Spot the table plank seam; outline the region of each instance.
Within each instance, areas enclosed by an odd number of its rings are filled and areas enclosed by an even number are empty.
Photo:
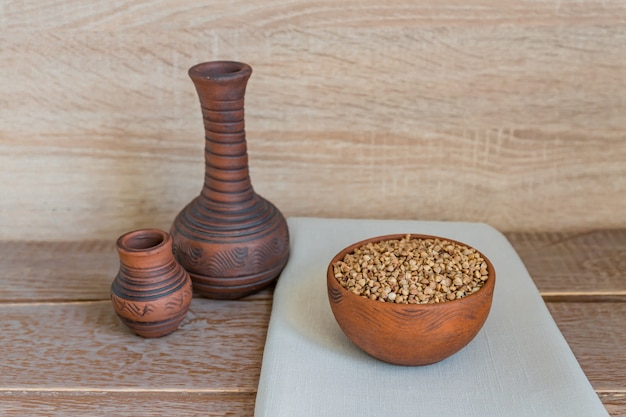
[[[184,387],[180,388],[137,388],[129,387],[109,388],[87,387],[40,387],[36,388],[30,387],[0,387],[0,394],[17,393],[36,393],[40,392],[65,393],[69,392],[80,393],[156,393],[207,394],[224,395],[222,394],[239,395],[256,395],[257,388],[222,388],[218,389],[212,388],[188,388]]]

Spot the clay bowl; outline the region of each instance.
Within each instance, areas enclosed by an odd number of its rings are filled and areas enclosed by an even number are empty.
[[[491,307],[496,276],[493,266],[486,256],[477,251],[487,263],[488,271],[488,279],[478,291],[459,299],[431,304],[402,304],[372,300],[353,293],[341,286],[334,275],[333,264],[366,243],[400,239],[406,234],[398,234],[377,237],[354,243],[341,251],[330,261],[327,272],[327,287],[330,306],[337,322],[347,337],[362,350],[375,358],[392,364],[409,366],[426,365],[438,362],[456,353],[468,344],[477,334],[487,319]],[[437,238],[472,248],[466,244],[446,238],[426,235],[412,234],[412,238]]]

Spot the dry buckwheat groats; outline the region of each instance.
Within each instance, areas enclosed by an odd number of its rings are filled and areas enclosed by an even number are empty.
[[[399,240],[389,240],[373,243],[367,243],[333,264],[335,277],[342,286],[355,294],[377,301],[411,304],[420,304],[437,303],[459,299],[479,290],[488,278],[488,265],[475,249],[443,239],[428,239],[414,238],[407,235]]]

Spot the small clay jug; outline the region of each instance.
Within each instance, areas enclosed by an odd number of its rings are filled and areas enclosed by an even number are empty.
[[[111,300],[115,311],[123,323],[139,336],[148,338],[164,336],[176,330],[188,311],[193,295],[192,283],[188,274],[174,258],[172,248],[172,238],[168,233],[157,229],[141,229],[124,234],[118,238],[116,245],[120,261],[120,268],[111,285]]]
[[[285,218],[272,203],[258,195],[253,189],[249,174],[246,136],[244,126],[244,99],[247,83],[252,71],[250,65],[229,61],[215,61],[198,64],[190,68],[188,72],[199,96],[205,131],[205,173],[203,187],[198,197],[192,200],[177,216],[170,231],[174,241],[174,252],[177,260],[190,274],[195,289],[199,294],[209,298],[236,299],[258,291],[275,281],[289,258],[289,233]]]

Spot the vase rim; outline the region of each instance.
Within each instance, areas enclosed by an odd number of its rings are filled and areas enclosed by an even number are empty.
[[[171,238],[168,233],[159,229],[148,228],[144,229],[139,229],[128,232],[120,236],[117,240],[116,244],[118,251],[128,253],[149,255],[158,252],[170,242]]]
[[[188,72],[190,77],[193,79],[214,80],[230,80],[249,77],[252,72],[251,66],[245,63],[234,61],[222,60],[224,61],[211,61],[199,63],[191,67]]]

